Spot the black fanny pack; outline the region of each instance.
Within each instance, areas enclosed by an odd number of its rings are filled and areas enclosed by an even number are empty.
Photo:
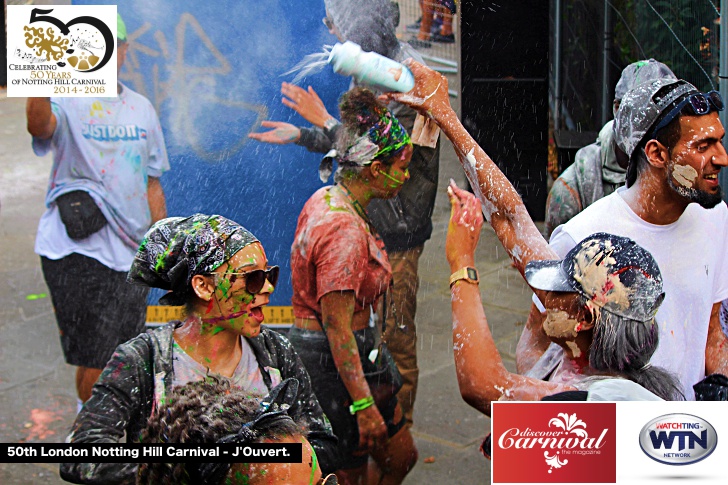
[[[59,196],[55,201],[59,209],[60,216],[63,223],[70,238],[75,240],[84,239],[97,232],[107,224],[107,220],[92,197],[86,191],[78,190]]]

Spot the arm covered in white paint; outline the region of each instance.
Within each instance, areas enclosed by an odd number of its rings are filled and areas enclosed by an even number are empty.
[[[476,142],[463,126],[449,103],[448,84],[445,76],[409,59],[406,63],[415,76],[416,84],[414,89],[408,93],[386,93],[387,98],[411,106],[424,115],[433,118],[453,144],[468,177],[483,205],[485,214],[500,240],[519,271],[523,274],[527,263],[533,260],[555,260],[560,259],[542,236],[533,222],[516,190],[497,166]]]
[[[458,280],[451,288],[454,352],[457,377],[461,395],[467,403],[485,414],[490,415],[491,402],[495,400],[540,400],[542,397],[575,388],[561,384],[551,383],[514,374],[507,370],[497,349],[486,319],[480,295],[479,286],[464,280]],[[446,242],[446,254],[452,273],[466,266],[475,266],[474,255],[483,222],[483,216],[480,202],[471,194],[458,188],[451,182],[448,192],[451,204],[451,214]]]

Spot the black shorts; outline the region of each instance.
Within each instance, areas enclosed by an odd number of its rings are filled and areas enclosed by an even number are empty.
[[[149,288],[126,283],[127,273],[112,270],[96,260],[80,254],[74,253],[59,260],[51,260],[41,256],[42,270],[50,293],[60,333],[60,339],[66,362],[71,365],[99,369],[103,369],[117,346],[143,332],[146,319],[146,300]]]
[[[341,456],[341,469],[357,468],[367,463],[368,455],[354,456],[353,453],[359,448],[359,435],[357,418],[349,412],[351,398],[336,368],[327,338],[323,332],[307,330],[291,327],[288,333],[288,337],[310,375],[314,392],[338,439]],[[389,437],[393,436],[404,426],[406,421],[402,416],[398,423],[394,423],[395,410],[398,402],[395,395],[385,407],[378,409],[387,425]],[[367,329],[354,332],[361,355],[363,349],[366,355],[375,348],[372,330]]]

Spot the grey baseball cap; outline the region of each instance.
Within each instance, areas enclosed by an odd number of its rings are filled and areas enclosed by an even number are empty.
[[[686,81],[666,78],[646,82],[627,92],[623,98],[615,119],[613,127],[616,143],[631,159],[636,148],[651,131],[661,114],[679,100],[690,94],[699,92],[694,86]],[[632,162],[629,167],[634,170]]]
[[[525,278],[531,287],[547,291],[579,293],[603,310],[628,319],[644,322],[654,317],[664,297],[662,277],[657,263],[649,252],[634,241],[628,238],[605,233],[596,233],[581,241],[569,251],[563,260],[548,261],[531,261],[526,265]]]
[[[645,82],[657,79],[667,78],[676,80],[677,78],[668,66],[652,58],[646,60],[642,60],[632,63],[625,67],[615,88],[614,100],[621,100],[627,92]]]

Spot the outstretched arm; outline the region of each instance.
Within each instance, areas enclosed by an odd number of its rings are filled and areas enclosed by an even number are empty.
[[[258,133],[249,133],[248,137],[262,142],[282,145],[297,142],[301,136],[301,132],[299,128],[289,123],[272,121],[262,121],[260,126],[267,128],[272,128],[270,131]]]
[[[323,102],[313,88],[310,85],[307,90],[293,84],[282,82],[281,92],[284,96],[281,102],[286,106],[294,110],[313,125],[319,128],[324,128],[332,123],[338,122],[333,116],[329,114]]]
[[[261,126],[274,129],[260,133],[250,133],[248,137],[262,142],[282,145],[292,143],[303,146],[310,151],[318,153],[325,153],[330,150],[334,142],[337,129],[340,125],[338,121],[328,113],[323,103],[311,86],[306,90],[288,83],[283,83],[281,91],[284,96],[282,100],[283,104],[299,113],[302,117],[313,124],[312,128],[297,127],[289,123],[270,121],[262,121]]]
[[[572,387],[533,379],[511,373],[505,368],[489,328],[481,300],[479,286],[464,280],[458,280],[451,288],[454,351],[457,377],[462,397],[467,403],[485,414],[490,415],[490,403],[495,400],[538,400],[547,395],[573,389]],[[458,188],[452,181],[448,191],[451,204],[451,214],[446,243],[446,254],[452,273],[465,266],[474,266],[474,255],[483,222],[483,216],[480,202],[471,194]]]
[[[412,60],[405,61],[417,80],[415,88],[408,93],[386,93],[387,98],[411,106],[421,113],[434,119],[453,144],[466,174],[482,203],[485,215],[519,271],[523,274],[527,263],[532,260],[553,260],[560,259],[548,245],[531,219],[519,195],[505,176],[465,129],[449,104],[447,80],[444,76]]]

